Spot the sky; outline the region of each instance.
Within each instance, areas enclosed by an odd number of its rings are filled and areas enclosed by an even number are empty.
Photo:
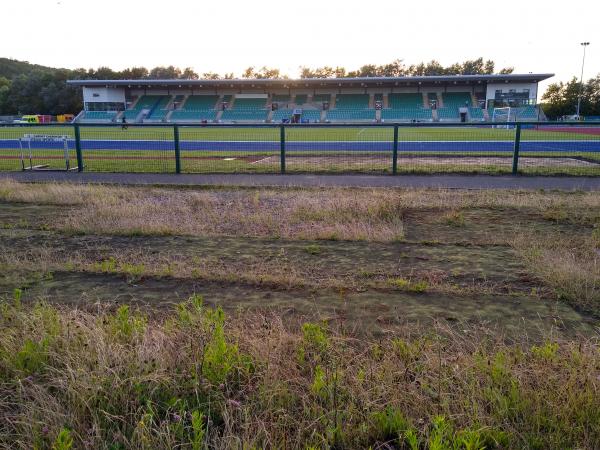
[[[580,43],[588,40],[584,79],[600,74],[600,0],[585,0],[573,3],[555,0],[505,0],[501,2],[432,0],[428,2],[410,1],[301,0],[296,2],[267,0],[241,1],[233,0],[29,0],[2,2],[4,21],[0,33],[0,56],[56,67],[74,68],[108,66],[117,70],[133,66],[153,67],[163,65],[188,66],[199,72],[240,73],[247,67],[275,67],[291,77],[297,77],[301,66],[342,66],[352,71],[364,64],[384,64],[399,58],[407,65],[435,59],[445,65],[481,56],[495,61],[497,69],[511,65],[517,73],[556,73],[555,77],[542,84],[542,92],[549,82],[566,81],[580,75],[583,51]]]

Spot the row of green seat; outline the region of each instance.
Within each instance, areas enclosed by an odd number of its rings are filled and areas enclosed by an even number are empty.
[[[173,111],[170,117],[170,121],[200,121],[204,120],[209,121],[214,121],[217,115],[217,111],[213,109],[201,110],[186,110],[181,109]]]
[[[266,98],[236,98],[233,105],[232,109],[239,110],[245,109],[250,110],[262,109],[266,107]]]
[[[272,118],[272,122],[280,122],[286,119],[291,119],[293,113],[293,109],[281,109],[273,112]],[[317,110],[302,110],[301,120],[307,120],[310,122],[319,122],[321,115],[321,111]]]
[[[413,109],[423,107],[423,99],[422,94],[418,93],[392,93],[388,95],[388,104],[389,108],[396,109]]]
[[[112,111],[86,111],[81,119],[83,121],[113,121],[118,112]]]
[[[428,109],[412,107],[413,108],[405,108],[383,109],[381,112],[381,117],[384,121],[388,120],[395,121],[411,121],[415,120],[420,121],[433,121],[432,113],[432,109]]]
[[[219,96],[215,95],[190,95],[187,99],[181,108],[187,111],[202,111],[207,110],[214,109],[219,98]]]
[[[443,104],[445,108],[451,108],[468,107],[472,105],[471,94],[467,92],[446,92],[442,94]]]
[[[355,121],[371,121],[375,120],[375,109],[333,109],[328,111],[326,116],[326,120],[334,122]]]
[[[367,109],[369,106],[369,94],[336,94],[335,109],[347,109],[352,110]]]
[[[226,121],[264,121],[267,119],[268,111],[265,109],[237,109],[228,109],[223,111],[221,118],[221,120]]]

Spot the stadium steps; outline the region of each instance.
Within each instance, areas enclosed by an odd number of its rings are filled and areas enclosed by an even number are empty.
[[[477,98],[476,98],[474,93],[471,93],[471,106],[474,107],[478,107],[479,105]]]
[[[428,108],[430,107],[429,102],[428,94],[425,92],[422,93],[423,101],[423,108]]]
[[[329,104],[329,109],[334,109],[336,106],[336,94],[331,94]]]
[[[369,99],[368,108],[373,109],[375,106],[375,94],[371,93],[369,96]]]
[[[321,111],[320,122],[324,122],[326,121],[327,111],[325,110],[323,110]]]

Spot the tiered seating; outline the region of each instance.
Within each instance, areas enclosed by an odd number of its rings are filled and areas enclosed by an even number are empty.
[[[371,121],[375,120],[375,110],[371,109],[333,109],[328,111],[326,116],[327,120],[334,122],[359,121]]]
[[[295,104],[298,105],[302,105],[306,103],[307,103],[308,96],[304,94],[297,94],[295,98]]]
[[[381,112],[381,117],[383,121],[432,121],[432,113],[431,109],[417,108],[403,108],[401,109],[383,109]]]
[[[189,111],[201,111],[210,110],[214,109],[217,101],[219,97],[216,95],[193,95],[189,96],[182,108]]]
[[[291,119],[293,113],[293,109],[281,109],[273,112],[272,118],[272,122],[280,122],[286,119]],[[303,110],[301,118],[302,121],[308,120],[310,122],[320,122],[321,111],[315,110]]]
[[[516,121],[538,121],[538,112],[535,106],[524,106],[526,107],[516,108]]]
[[[313,95],[313,102],[316,103],[330,102],[331,100],[331,95],[329,94],[317,94]]]
[[[112,122],[117,114],[117,112],[111,111],[86,111],[83,116],[84,117],[79,118],[80,122]]]
[[[289,103],[290,101],[290,96],[285,94],[273,94],[272,98],[272,102],[283,103]]]
[[[268,111],[265,109],[260,110],[244,109],[239,110],[233,109],[224,110],[220,120],[227,121],[264,121],[267,119]]]
[[[477,107],[469,107],[469,115],[471,120],[474,121],[485,121],[483,111],[481,108]]]
[[[453,108],[468,107],[472,106],[471,95],[467,92],[447,92],[442,94],[443,103],[445,108]]]
[[[170,118],[171,121],[200,121],[204,120],[209,121],[213,121],[216,119],[217,111],[215,110],[189,110],[191,111],[181,109],[173,111],[173,112]]]
[[[219,97],[216,95],[192,95],[194,96],[189,96],[181,108],[173,112],[170,118],[173,121],[196,121],[200,120],[214,121],[216,118],[217,112],[214,108]]]
[[[236,98],[234,104],[233,109],[241,110],[244,109],[246,110],[251,109],[258,109],[265,108],[266,104],[266,98]]]
[[[389,109],[385,109],[381,111],[381,117],[383,121],[433,121],[431,110],[423,108],[423,98],[421,93],[393,93],[388,95],[388,103]]]
[[[285,119],[290,119],[292,115],[293,111],[294,110],[288,109],[280,109],[273,112],[272,119],[273,122],[280,122]]]
[[[125,119],[130,120],[135,120],[139,114],[142,110],[147,109],[151,110],[165,97],[169,98],[169,96],[153,95],[143,95],[137,102],[133,108],[127,109],[124,113]]]
[[[321,111],[319,110],[303,110],[302,116],[302,120],[307,120],[310,122],[320,122],[321,116]]]
[[[266,103],[266,98],[245,98],[236,98],[233,105],[233,108],[224,110],[220,120],[227,121],[266,121],[269,112],[265,109]]]
[[[369,105],[369,95],[365,94],[339,94],[336,96],[335,109],[349,109],[354,110],[367,109]]]
[[[151,121],[156,121],[163,120],[167,115],[169,111],[166,109],[171,100],[171,96],[163,96],[153,108],[150,113],[146,118]]]
[[[389,108],[394,109],[415,109],[423,107],[423,99],[421,93],[393,93],[388,95],[388,104]]]
[[[441,121],[456,121],[460,120],[459,112],[457,107],[446,107],[442,108],[437,108],[438,119]]]

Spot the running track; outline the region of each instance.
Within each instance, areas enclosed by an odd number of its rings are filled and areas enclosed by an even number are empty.
[[[399,141],[398,146],[399,151],[406,152],[513,152],[513,141]],[[330,151],[335,152],[346,151],[365,152],[391,152],[393,147],[392,143],[388,141],[289,141],[285,143],[286,152]],[[180,150],[185,151],[244,152],[280,152],[280,141],[180,141]],[[174,150],[174,143],[170,141],[148,140],[81,140],[81,146],[84,151],[123,151]],[[528,152],[560,152],[591,153],[600,152],[600,139],[593,140],[561,140],[555,141],[525,140],[521,141],[520,150]],[[62,149],[64,145],[60,142],[32,142],[32,149]],[[0,149],[19,149],[19,141],[15,139],[0,140]],[[68,140],[69,149],[75,149],[75,140]]]

